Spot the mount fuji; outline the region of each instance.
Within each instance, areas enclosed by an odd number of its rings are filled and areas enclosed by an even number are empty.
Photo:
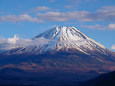
[[[108,49],[102,45],[98,43],[81,32],[74,27],[65,27],[57,26],[45,32],[44,32],[37,36],[31,39],[33,44],[29,46],[25,46],[15,48],[8,51],[0,54],[0,81],[1,79],[0,85],[9,84],[16,85],[16,84],[20,85],[20,83],[22,83],[21,85],[26,85],[26,83],[37,86],[64,86],[68,85],[77,86],[76,83],[93,78],[100,74],[109,72],[115,70],[115,52],[113,52]],[[5,79],[8,78],[8,80]],[[40,41],[42,40],[43,42]]]
[[[35,46],[35,44],[30,46],[25,47],[21,47],[15,48],[11,50],[4,53],[2,54],[9,55],[22,55],[20,54],[27,55],[31,55],[46,54],[46,53],[53,54],[60,52],[74,53],[90,55],[95,55],[93,56],[99,55],[97,56],[102,55],[109,56],[111,57],[113,52],[108,49],[102,45],[98,43],[81,32],[74,27],[68,27],[62,26],[64,27],[58,26],[56,27],[55,27],[37,36],[32,39],[33,41],[37,42]],[[47,40],[47,43],[43,44],[39,44],[39,42],[41,40],[37,40],[41,38],[43,38]]]
[[[45,69],[49,70],[49,68],[51,68],[50,70],[55,70],[53,69],[62,70],[69,70],[86,71],[96,71],[100,72],[115,70],[115,53],[111,51],[102,45],[98,43],[81,32],[74,27],[72,27],[58,26],[53,28],[48,30],[49,31],[44,32],[37,36],[31,39],[36,43],[30,46],[22,47],[15,48],[1,54],[1,57],[7,57],[5,58],[1,58],[4,59],[9,58],[8,62],[11,66],[11,63],[13,66],[24,69],[26,67],[27,70],[33,70],[37,71],[43,69],[43,70]],[[40,43],[41,40],[40,39],[46,40],[45,41],[45,43]],[[14,64],[16,61],[18,62],[14,65]],[[1,59],[1,63],[3,63],[2,61]],[[7,60],[3,60],[6,61],[7,64]],[[9,66],[8,63],[7,65]],[[28,68],[27,66],[28,64]],[[39,66],[41,67],[38,67]]]

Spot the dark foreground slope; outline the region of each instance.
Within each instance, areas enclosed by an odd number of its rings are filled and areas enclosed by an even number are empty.
[[[91,78],[92,77],[88,77],[92,75],[91,71],[90,74],[85,73],[84,75],[79,73],[80,74],[75,73],[63,72],[63,73],[58,71],[56,72],[57,71],[50,73],[52,72],[46,72],[48,73],[44,72],[40,73],[36,72],[31,72],[25,71],[21,69],[17,68],[8,68],[8,67],[0,69],[0,86],[115,86],[115,72],[113,72],[101,75],[100,76],[93,79],[87,81],[88,78],[87,79],[85,78],[87,77]],[[84,83],[83,79],[83,77],[86,81]],[[95,75],[97,76],[96,73]]]
[[[89,80],[80,86],[115,86],[115,71],[113,71],[113,72],[101,75],[100,76],[93,79]]]
[[[17,68],[9,68],[8,67],[0,69],[0,86],[6,85],[11,86],[18,86],[16,85],[24,86],[28,85],[26,86],[78,86],[84,78],[84,80],[87,80],[87,78],[85,77],[92,76],[92,74],[88,75],[87,74],[87,73],[83,75],[81,72],[81,74],[66,72],[59,71],[51,72],[33,72],[25,71],[21,69]]]

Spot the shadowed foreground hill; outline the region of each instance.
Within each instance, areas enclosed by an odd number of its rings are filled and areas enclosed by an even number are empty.
[[[58,71],[56,72],[51,72],[53,73],[49,72],[45,73],[44,72],[40,73],[36,72],[28,72],[18,68],[9,68],[7,67],[5,68],[0,69],[0,86],[21,86],[19,85],[24,86],[115,86],[115,71],[113,72],[101,75],[100,76],[93,79],[89,80],[85,82],[82,82],[82,79],[90,76],[95,73],[94,72],[90,72],[90,75],[84,74],[83,76],[82,74],[80,75],[76,73],[71,73],[63,72],[63,73]],[[84,84],[81,84],[82,83]],[[79,85],[80,84],[82,85]]]
[[[115,71],[113,72],[101,75],[100,76],[88,81],[81,85],[79,86],[115,86]]]
[[[87,74],[89,75],[85,74],[83,75],[79,73],[78,75],[77,73],[63,72],[58,71],[52,72],[44,72],[40,73],[36,72],[31,72],[25,71],[21,69],[17,68],[9,68],[8,67],[0,69],[0,86],[78,86],[79,82],[80,84],[83,79],[84,79],[88,80],[87,79],[88,76],[92,76],[92,73],[89,74],[91,75]]]

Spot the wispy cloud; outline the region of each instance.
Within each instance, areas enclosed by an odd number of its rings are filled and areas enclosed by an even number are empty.
[[[108,28],[109,26],[109,29],[114,29],[115,31],[115,24],[109,24]]]
[[[111,48],[111,49],[115,49],[115,44],[113,44]]]
[[[54,2],[56,1],[54,0],[49,0],[49,2],[53,3]]]
[[[0,50],[8,50],[19,47],[24,47],[35,46],[39,46],[37,47],[44,45],[44,44],[48,44],[49,42],[49,40],[44,38],[37,38],[33,40],[31,39],[26,39],[20,38],[16,35],[15,34],[13,38],[6,38],[8,39],[1,37],[0,40]]]
[[[64,8],[69,9],[75,9],[75,6],[71,5],[65,5]]]
[[[95,0],[66,0],[76,4],[77,3],[87,2],[92,1],[97,1]]]
[[[109,21],[114,22],[115,20],[115,6],[106,6],[99,9],[92,13],[93,12],[85,11],[77,11],[61,12],[55,10],[57,9],[52,9],[48,7],[44,6],[40,6],[42,7],[37,7],[34,9],[33,10],[39,11],[39,13],[36,14],[36,13],[33,15],[26,14],[18,15],[10,15],[0,16],[0,22],[26,22],[24,21],[31,22],[44,23],[46,21],[54,21],[58,22],[63,21],[71,21],[73,20],[83,22],[88,22],[103,21]],[[112,25],[110,25],[109,28],[113,28],[114,30],[114,26]],[[72,8],[72,6],[71,6],[67,6],[65,7]],[[99,28],[99,25],[96,25],[96,27],[98,26]],[[40,11],[45,11],[43,12]],[[103,25],[102,27],[104,28]]]
[[[39,13],[37,14],[39,18],[46,20],[53,21],[69,21],[73,20],[84,21],[92,21],[96,20],[95,16],[97,15],[93,16],[87,11],[79,11],[81,12],[77,11],[73,11],[71,12],[53,12]]]
[[[71,3],[66,5],[65,4],[64,8],[74,10],[80,6],[81,6],[82,3],[93,2],[94,1],[98,1],[96,0],[65,0],[69,3]]]
[[[97,10],[93,13],[86,11],[78,11],[64,12],[53,12],[39,13],[37,14],[39,18],[44,19],[42,20],[57,21],[70,21],[74,20],[86,22],[89,21],[89,22],[100,21],[115,21],[115,6],[105,6],[107,7],[102,7],[102,8]]]
[[[33,9],[31,10],[33,11],[45,11],[50,10],[50,8],[45,6],[39,6]]]
[[[101,25],[97,24],[98,25],[80,25],[80,27],[82,27],[90,29],[94,29],[105,30],[106,29],[111,30],[115,30],[115,24],[110,24],[106,26],[105,25]]]
[[[15,15],[12,15],[0,16],[0,22],[22,22],[26,21],[31,22],[35,22],[42,23],[44,21],[42,20],[37,18],[31,17],[31,16],[27,14],[22,14],[24,15],[17,15],[19,16]]]
[[[96,15],[98,15],[97,19],[98,18],[102,19],[100,20],[111,21],[115,21],[115,6],[103,6],[105,7],[100,8],[102,9],[96,10]]]

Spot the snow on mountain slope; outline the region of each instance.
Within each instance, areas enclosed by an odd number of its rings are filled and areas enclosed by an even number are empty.
[[[109,50],[100,44],[96,42],[92,39],[88,37],[84,34],[78,30],[74,27],[64,27],[58,26],[56,27],[55,27],[39,35],[32,39],[33,40],[37,40],[35,39],[41,38],[41,37],[49,40],[49,42],[41,46],[39,46],[39,42],[39,40],[37,45],[35,45],[26,47],[16,48],[18,49],[13,49],[5,53],[6,54],[10,55],[11,54],[36,54],[34,55],[38,54],[42,54],[48,52],[54,52],[62,50],[64,50],[68,51],[69,49],[73,49],[81,52],[85,54],[90,55],[91,53],[95,53],[96,52],[101,53],[105,55],[107,55],[110,53],[108,52]]]

